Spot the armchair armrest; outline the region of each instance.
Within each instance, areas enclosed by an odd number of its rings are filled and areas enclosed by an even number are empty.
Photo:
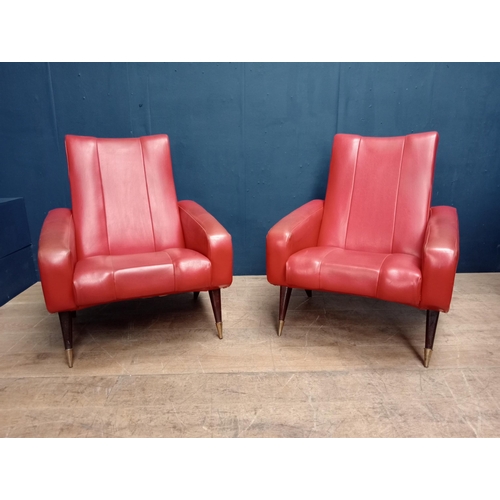
[[[312,200],[290,213],[273,226],[269,231],[266,238],[266,257],[267,279],[271,284],[283,286],[286,285],[286,263],[289,257],[294,253],[303,249],[317,245],[323,213],[324,200]]]
[[[189,200],[183,200],[178,203],[181,223],[183,231],[185,243],[187,248],[197,251],[205,256],[211,261],[212,269],[212,284],[213,288],[227,287],[232,283],[233,275],[233,255],[231,235],[226,230],[214,217],[196,202]]]
[[[74,224],[71,210],[64,208],[59,208],[50,211],[47,216],[42,227],[39,241],[38,260],[42,287],[47,309],[50,313],[73,310],[77,310],[73,289],[73,275],[76,262],[76,250]]]
[[[431,207],[431,212],[427,227],[422,256],[422,283],[421,308],[448,312],[450,306],[459,255],[459,229],[457,212],[455,208],[446,206]]]

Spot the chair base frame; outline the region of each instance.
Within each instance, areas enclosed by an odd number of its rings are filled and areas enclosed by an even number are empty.
[[[76,311],[66,311],[58,313],[63,339],[68,367],[73,368],[73,361],[74,357],[73,352],[73,320],[76,316]],[[219,339],[223,339],[222,317],[221,308],[221,294],[220,289],[209,290],[209,295],[216,323],[216,326]],[[194,292],[194,299],[197,299],[200,292]]]
[[[426,327],[425,344],[423,362],[425,368],[428,368],[430,363],[436,331],[439,315],[439,311],[431,310],[427,310],[426,317]],[[280,286],[279,320],[278,332],[278,336],[281,336],[284,328],[285,318],[292,290],[292,288],[285,286]],[[311,290],[305,290],[309,298],[313,295]]]

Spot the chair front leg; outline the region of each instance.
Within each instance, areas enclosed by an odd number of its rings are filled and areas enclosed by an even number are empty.
[[[72,333],[73,327],[73,317],[76,316],[75,311],[67,311],[58,313],[61,327],[66,354],[68,365],[71,368],[73,365],[73,337]]]
[[[210,290],[209,295],[214,315],[219,338],[222,339],[223,337],[222,325],[221,304],[221,292],[219,288],[215,290]]]
[[[424,354],[424,366],[427,368],[429,365],[433,347],[436,330],[439,316],[439,311],[427,310],[426,323],[426,334]]]
[[[279,315],[279,319],[278,336],[281,336],[283,330],[285,318],[287,310],[289,303],[292,288],[284,286],[280,286],[280,298]]]

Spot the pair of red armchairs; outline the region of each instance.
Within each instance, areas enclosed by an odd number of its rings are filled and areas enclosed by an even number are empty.
[[[173,177],[168,136],[157,135],[130,139],[99,139],[92,137],[66,136],[66,145],[73,210],[61,208],[50,211],[41,230],[38,259],[43,292],[48,311],[59,315],[68,364],[73,365],[72,323],[76,310],[109,302],[179,293],[209,291],[219,338],[223,338],[220,289],[232,283],[232,237],[215,218],[194,201],[177,201]],[[282,333],[288,302],[293,288],[327,291],[366,296],[427,309],[427,321],[424,362],[428,367],[439,313],[449,309],[458,258],[458,222],[456,210],[450,207],[430,207],[438,133],[432,132],[399,137],[377,138],[341,134],[335,135],[326,199],[311,201],[285,217],[269,231],[266,245],[268,282],[280,286],[279,326],[278,335]]]

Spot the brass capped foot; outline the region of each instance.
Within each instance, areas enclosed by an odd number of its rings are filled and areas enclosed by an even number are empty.
[[[216,325],[218,333],[219,339],[223,339],[222,322],[217,322]]]
[[[73,366],[73,349],[66,349],[66,354],[68,365],[71,369]]]
[[[432,353],[432,349],[428,348],[425,348],[424,351],[424,365],[427,369],[428,368],[430,361]]]
[[[281,336],[284,326],[284,320],[281,320],[279,321],[278,336]]]

